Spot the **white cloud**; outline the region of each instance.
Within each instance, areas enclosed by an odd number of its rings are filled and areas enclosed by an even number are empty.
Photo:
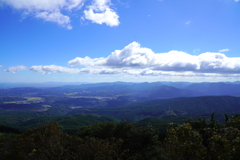
[[[0,65],[0,67],[3,67],[3,65]]]
[[[18,9],[23,11],[24,15],[26,15],[33,14],[36,18],[40,18],[46,20],[44,21],[49,21],[54,22],[60,25],[61,26],[68,28],[66,29],[71,29],[72,27],[70,23],[70,18],[68,15],[64,15],[60,12],[64,10],[71,12],[70,11],[73,9],[80,9],[85,1],[86,0],[1,0],[0,3],[4,3],[4,4],[12,6],[14,9]]]
[[[50,65],[44,66],[41,65],[37,66],[33,66],[29,68],[29,71],[42,73],[43,74],[59,73],[78,74],[118,74],[122,73],[121,69],[114,69],[102,67],[94,68],[81,68],[83,69],[75,68],[71,68],[59,66],[54,65]]]
[[[79,74],[119,74],[123,73],[121,69],[114,69],[102,67],[98,68],[100,67],[96,68],[85,68],[80,70]]]
[[[78,9],[82,8],[83,5],[86,0],[69,0],[68,3],[67,8],[70,10],[75,8]]]
[[[142,48],[138,42],[132,42],[121,50],[116,50],[110,54],[107,58],[98,58],[92,59],[88,57],[83,58],[79,57],[69,61],[68,64],[72,66],[84,66],[94,68],[101,67],[114,69],[116,70],[120,69],[124,69],[124,73],[129,73],[133,71],[136,73],[140,73],[137,71],[143,71],[143,69],[147,69],[149,73],[149,71],[173,72],[177,73],[183,72],[206,73],[227,74],[229,73],[234,74],[232,73],[240,74],[240,57],[234,58],[227,58],[224,54],[220,53],[212,53],[208,52],[197,55],[191,55],[187,53],[179,51],[172,51],[165,53],[154,53],[151,49],[147,48]]]
[[[91,58],[87,56],[83,58],[79,57],[77,57],[74,59],[69,61],[68,64],[71,66],[93,66],[98,64],[100,65],[104,63],[105,63],[105,59],[103,58],[99,58],[91,59]]]
[[[114,74],[139,77],[137,76],[151,77],[151,76],[164,78],[197,78],[202,79],[219,78],[223,79],[232,77],[236,79],[240,77],[240,57],[232,58],[227,57],[224,53],[214,53],[208,52],[197,55],[191,55],[187,53],[180,51],[170,51],[166,53],[154,53],[151,49],[142,47],[136,42],[132,42],[121,50],[116,50],[107,57],[94,58],[86,57],[77,57],[67,63],[72,67],[72,68],[53,65],[43,66],[33,66],[28,70],[35,72],[39,72],[43,74],[58,73],[81,74],[92,74],[97,75],[106,74]],[[81,66],[84,68],[76,68],[76,66]]]
[[[37,19],[38,18],[41,18],[45,20],[46,21],[55,22],[62,26],[67,28],[68,29],[72,29],[72,26],[70,24],[70,19],[69,17],[64,15],[59,12],[50,13],[45,11],[46,12],[40,12],[36,14]]]
[[[10,72],[14,74],[19,71],[24,70],[28,69],[27,68],[27,67],[23,65],[18,65],[20,66],[15,66],[11,67],[4,71],[9,72]]]
[[[71,20],[70,16],[68,15],[73,11],[78,10],[82,8],[86,0],[0,0],[0,5],[4,5],[2,4],[8,5],[14,8],[15,9],[22,11],[24,19],[27,16],[33,15],[34,17],[42,19],[46,21],[57,23],[59,25],[68,29],[72,29]],[[110,9],[111,1],[112,0],[92,0],[92,5],[86,7],[88,8],[83,11],[84,16],[82,16],[82,20],[83,19],[91,20],[93,23],[102,24],[104,23],[109,26],[117,26],[120,24],[118,15],[111,7]]]
[[[112,27],[113,26],[118,26],[120,23],[118,19],[119,17],[116,12],[112,9],[110,8],[111,2],[110,0],[93,0],[93,1],[92,5],[88,6],[88,10],[85,10],[84,12],[84,16],[81,18],[85,19],[90,20],[94,23],[101,24],[105,23],[107,25]]]
[[[230,50],[228,49],[223,49],[219,50],[219,52],[228,52]]]
[[[240,0],[235,0],[235,2],[239,2]]]
[[[98,58],[92,59],[88,57],[82,58],[78,57],[68,62],[69,65],[74,66],[102,66],[121,67],[129,67],[140,66],[144,64],[145,63],[149,63],[151,62],[147,62],[152,60],[154,54],[150,49],[146,48],[140,48],[140,44],[136,43],[138,42],[133,42],[127,46],[122,50],[117,50],[113,52],[112,53],[111,55],[106,58]]]
[[[33,66],[29,68],[30,71],[35,72],[39,72],[43,74],[49,74],[54,72],[57,73],[68,73],[72,74],[75,73],[79,73],[80,71],[80,69],[73,68],[69,68],[60,66],[52,65],[45,66],[39,65],[41,66]]]

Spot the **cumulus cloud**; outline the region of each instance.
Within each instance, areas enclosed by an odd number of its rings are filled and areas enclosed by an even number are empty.
[[[168,77],[189,78],[227,78],[231,77],[236,78],[240,77],[240,57],[230,58],[222,53],[214,53],[208,52],[197,55],[192,55],[185,52],[175,50],[164,53],[154,53],[150,48],[141,47],[139,43],[135,42],[134,41],[120,50],[115,50],[108,57],[91,58],[87,56],[85,57],[77,57],[69,61],[68,64],[72,67],[65,67],[53,65],[43,66],[33,66],[28,70],[35,72],[39,72],[43,74],[58,73],[81,74],[114,74],[132,76],[144,76],[148,77],[150,76],[161,77],[170,78]],[[81,69],[76,67],[81,66]]]
[[[151,49],[146,48],[142,48],[141,49],[140,44],[136,43],[138,42],[134,42],[130,44],[123,49],[114,51],[113,53],[106,58],[98,58],[92,59],[88,57],[82,58],[81,57],[77,57],[74,59],[69,61],[68,64],[72,66],[101,66],[120,67],[140,67],[149,63],[151,63],[154,54]]]
[[[21,10],[23,13],[24,17],[31,15],[32,15],[37,18],[43,19],[43,20],[56,23],[59,25],[68,29],[72,29],[71,20],[70,16],[73,11],[77,10],[82,9],[86,0],[0,0],[0,5],[4,5],[2,4],[8,5],[14,8],[14,9]],[[87,6],[83,13],[82,19],[86,19],[92,21],[93,23],[102,24],[104,23],[109,26],[118,26],[120,23],[118,19],[119,18],[118,14],[113,10],[115,9],[110,8],[111,4],[111,0],[92,0],[92,4],[89,6]]]
[[[144,74],[137,71],[143,71],[143,69],[147,69],[148,71],[144,73],[158,73],[155,71],[166,72],[183,72],[206,73],[218,73],[216,74],[240,73],[240,57],[234,58],[230,58],[222,53],[213,53],[209,52],[203,53],[199,55],[191,55],[187,53],[180,51],[170,51],[166,53],[155,53],[150,49],[141,47],[139,43],[133,42],[121,50],[116,50],[110,54],[107,58],[96,58],[92,59],[89,57],[83,57],[85,58],[77,57],[67,63],[71,66],[83,66],[95,68],[100,67],[109,68],[117,70],[119,69],[123,69],[125,74],[126,73],[134,70],[135,74],[136,73]]]
[[[85,10],[84,12],[84,16],[81,18],[85,19],[90,20],[94,23],[101,24],[105,23],[107,25],[112,27],[113,26],[118,26],[120,23],[118,19],[119,17],[117,13],[112,9],[110,8],[111,2],[110,0],[93,0],[93,1],[92,5],[88,6],[88,10]]]
[[[15,9],[17,9],[22,10],[25,15],[33,14],[36,18],[39,18],[43,19],[46,21],[54,22],[60,25],[61,26],[68,28],[66,29],[71,29],[72,27],[70,23],[70,17],[67,15],[62,14],[62,11],[66,11],[70,12],[74,9],[80,9],[85,1],[86,0],[1,0],[0,2],[13,7]]]
[[[71,66],[94,66],[98,64],[100,65],[104,63],[105,61],[105,59],[103,58],[99,58],[91,59],[91,58],[87,56],[83,58],[79,57],[77,57],[74,59],[69,61],[68,64]],[[102,61],[104,62],[101,62]]]
[[[27,68],[26,66],[22,65],[17,65],[19,66],[14,66],[9,68],[6,70],[4,71],[9,72],[10,72],[14,74],[19,71],[24,70],[28,69]]]

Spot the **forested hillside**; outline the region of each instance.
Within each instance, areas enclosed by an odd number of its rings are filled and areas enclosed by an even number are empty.
[[[240,118],[235,114],[240,114],[240,110],[239,83],[185,83],[181,82],[177,83],[166,82],[144,83],[131,83],[117,82],[115,83],[105,83],[74,85],[43,88],[23,87],[25,88],[8,88],[0,89],[0,155],[4,159],[108,159],[126,159],[133,160],[158,159],[169,160],[176,159],[175,152],[179,154],[178,159],[235,159],[239,156],[237,152],[239,144],[238,140],[240,133],[238,123]]]
[[[205,96],[203,97],[186,97],[178,98],[164,99],[142,102],[140,102],[125,106],[113,107],[96,107],[84,109],[85,108],[80,108],[68,113],[69,115],[74,114],[88,114],[109,115],[114,116],[122,120],[128,120],[132,122],[135,122],[143,119],[149,117],[175,116],[197,117],[205,114],[209,114],[209,116],[212,112],[219,113],[227,113],[231,114],[235,113],[240,113],[240,97],[222,96]]]
[[[99,160],[103,159],[136,160],[157,159],[162,160],[171,160],[175,159],[184,160],[192,160],[209,159],[213,160],[222,159],[235,160],[239,159],[240,133],[240,116],[237,115],[230,118],[225,114],[225,124],[221,125],[216,122],[214,118],[214,114],[212,114],[211,119],[207,120],[200,118],[195,121],[190,121],[176,126],[172,122],[168,126],[167,133],[163,134],[156,129],[152,129],[150,126],[145,127],[126,122],[117,123],[113,122],[106,122],[87,126],[78,130],[77,134],[64,134],[60,127],[55,121],[39,128],[29,130],[20,134],[11,128],[6,128],[8,132],[3,132],[0,135],[0,155],[2,160],[10,160],[14,159],[23,160],[41,159],[56,160],[81,159],[85,160],[94,159]]]

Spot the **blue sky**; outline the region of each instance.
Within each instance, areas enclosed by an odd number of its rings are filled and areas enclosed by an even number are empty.
[[[144,81],[191,81],[196,82],[211,81],[239,81],[240,75],[240,1],[236,0],[133,0],[18,0],[0,0],[0,82],[46,82],[50,81],[63,82],[102,82],[125,81],[137,82]]]

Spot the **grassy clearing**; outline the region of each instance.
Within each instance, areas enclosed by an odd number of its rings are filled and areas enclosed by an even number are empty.
[[[42,105],[43,107],[48,108],[52,107],[53,106],[47,105]]]
[[[43,101],[45,99],[41,97],[23,97],[25,98],[29,101],[35,101],[33,100]]]
[[[25,104],[38,103],[46,101],[43,99],[45,98],[39,97],[23,97],[27,99],[27,100],[20,101],[16,101],[4,102],[4,104],[14,104],[12,103],[19,104]]]

